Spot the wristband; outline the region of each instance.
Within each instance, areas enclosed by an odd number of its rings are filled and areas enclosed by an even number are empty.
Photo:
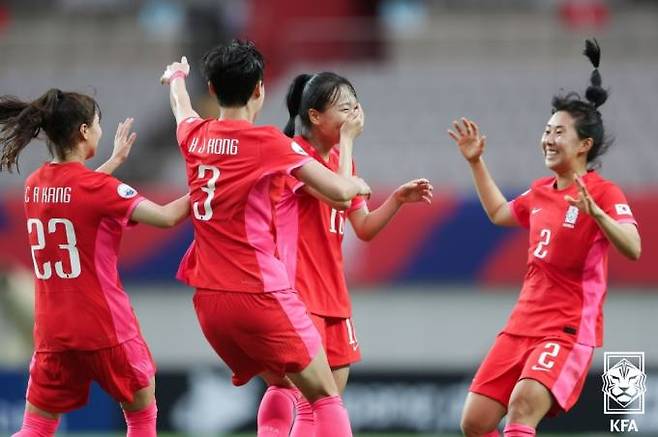
[[[175,79],[179,78],[183,78],[183,79],[187,77],[187,75],[184,71],[180,70],[177,70],[177,71],[173,73],[169,79],[169,83],[172,83]]]

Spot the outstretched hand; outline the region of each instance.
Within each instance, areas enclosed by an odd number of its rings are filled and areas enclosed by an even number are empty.
[[[604,212],[596,203],[588,191],[582,177],[576,175],[576,183],[579,189],[579,194],[577,198],[574,198],[568,195],[563,196],[570,205],[575,206],[582,211],[593,217],[599,216]]]
[[[114,140],[114,146],[111,158],[123,162],[126,160],[136,139],[136,133],[131,131],[132,126],[134,119],[132,118],[128,118],[121,122],[120,122],[117,128]]]
[[[190,68],[186,56],[182,56],[180,62],[174,62],[168,65],[165,69],[160,79],[160,84],[169,84],[174,74],[180,71],[186,78],[189,74]]]
[[[422,178],[410,181],[397,188],[394,194],[396,200],[401,203],[420,202],[422,201],[428,204],[431,204],[433,195],[433,187],[427,179]]]
[[[453,124],[454,131],[449,129],[448,133],[453,140],[457,143],[462,154],[467,161],[474,163],[478,161],[482,155],[484,151],[486,140],[486,136],[480,135],[478,126],[472,121],[463,117],[459,120],[462,122],[454,121]]]

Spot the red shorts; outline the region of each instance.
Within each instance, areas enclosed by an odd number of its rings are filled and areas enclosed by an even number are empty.
[[[326,351],[328,362],[331,368],[337,368],[346,366],[361,361],[361,354],[353,322],[351,318],[334,318],[315,314],[310,315],[322,338],[322,343]]]
[[[575,404],[580,395],[591,364],[594,348],[576,343],[566,338],[552,338],[524,337],[501,332],[476,374],[469,391],[494,399],[507,407],[513,388],[520,379],[532,379],[541,383],[551,392],[555,401],[549,415],[555,415],[562,411],[566,412]]]
[[[113,347],[92,351],[35,352],[30,367],[26,399],[32,404],[43,410],[55,413],[65,413],[83,406],[87,403],[91,381],[96,381],[116,402],[131,403],[135,392],[149,386],[155,374],[155,365],[150,352],[143,338],[137,337]]]
[[[197,289],[193,301],[201,328],[207,340],[219,356],[232,369],[234,386],[246,384],[251,378],[266,371],[282,376],[288,373],[297,373],[306,368],[321,349],[321,338],[297,292],[291,289],[264,293],[247,293]]]

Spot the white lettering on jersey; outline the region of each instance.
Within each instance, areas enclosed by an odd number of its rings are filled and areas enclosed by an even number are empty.
[[[197,148],[199,141],[199,137],[194,137],[191,142],[188,148],[188,153],[196,153],[200,154],[204,153],[210,155],[228,155],[233,156],[238,154],[239,139],[229,138],[210,138],[204,141],[201,146]]]
[[[620,215],[632,215],[631,209],[630,209],[629,205],[625,204],[615,204],[615,209],[617,214]]]
[[[70,203],[71,199],[71,187],[40,187],[26,187],[24,199],[26,203],[32,202],[35,203]]]

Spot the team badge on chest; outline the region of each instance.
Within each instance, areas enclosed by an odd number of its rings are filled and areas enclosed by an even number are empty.
[[[575,206],[569,206],[564,218],[563,227],[572,228],[574,228],[579,214],[579,209]]]

